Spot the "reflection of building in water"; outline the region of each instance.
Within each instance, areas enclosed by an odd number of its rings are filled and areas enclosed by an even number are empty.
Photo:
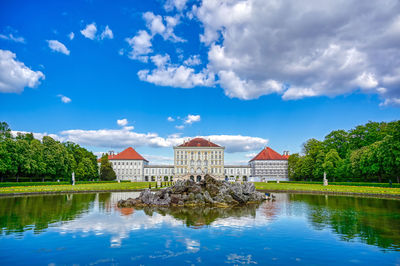
[[[261,209],[263,213],[267,218],[272,220],[273,219],[279,214],[280,210],[285,209],[287,205],[289,202],[289,195],[285,193],[270,193],[272,194],[274,199],[272,200],[266,201],[262,204]]]
[[[111,151],[109,155],[109,160],[119,180],[144,181],[162,181],[185,180],[190,179],[196,181],[202,180],[207,173],[220,180],[225,180],[233,182],[238,181],[247,181],[251,178],[257,180],[265,181],[270,180],[288,180],[288,167],[287,160],[290,154],[285,151],[283,156],[268,147],[264,149],[250,161],[248,165],[224,165],[224,153],[225,147],[221,146],[203,138],[194,138],[174,147],[174,165],[150,165],[148,161],[131,147],[115,155]],[[100,158],[98,161],[100,167]]]
[[[115,204],[115,210],[119,211],[122,215],[127,216],[129,216],[133,214],[135,210],[134,208],[118,208]]]

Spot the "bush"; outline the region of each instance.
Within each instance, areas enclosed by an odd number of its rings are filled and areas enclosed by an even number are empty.
[[[61,181],[59,182],[6,182],[0,183],[0,187],[5,187],[24,186],[35,186],[54,185],[69,185],[71,184],[70,181]],[[86,184],[105,183],[117,183],[117,181],[77,181],[76,184]]]
[[[331,185],[337,185],[354,186],[358,186],[377,187],[390,187],[390,184],[388,183],[382,183],[362,182],[329,182],[328,180],[328,184]],[[281,183],[285,183],[304,184],[322,184],[322,181],[281,181]],[[400,188],[400,184],[398,183],[392,183],[392,187],[395,188]]]

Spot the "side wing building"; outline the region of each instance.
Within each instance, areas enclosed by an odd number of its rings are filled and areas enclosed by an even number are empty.
[[[281,155],[269,147],[265,148],[258,154],[246,165],[224,165],[224,153],[225,147],[221,146],[203,138],[194,138],[174,147],[174,165],[153,165],[131,147],[115,155],[111,151],[108,156],[114,170],[119,180],[141,181],[173,181],[190,179],[196,181],[202,180],[206,174],[210,174],[220,180],[225,180],[233,182],[238,181],[247,181],[251,180],[258,181],[288,180],[288,165],[287,160],[290,154],[286,152]]]

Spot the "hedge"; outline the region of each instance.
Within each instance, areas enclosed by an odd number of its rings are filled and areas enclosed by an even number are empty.
[[[354,186],[358,186],[377,187],[390,187],[390,184],[388,183],[383,183],[363,182],[329,182],[328,180],[328,184],[333,185],[337,185]],[[282,183],[304,184],[321,184],[324,182],[320,181],[279,181]],[[400,188],[400,184],[398,183],[392,183],[392,187],[395,188]]]
[[[67,185],[71,184],[71,182],[61,181],[59,182],[2,182],[0,183],[0,187],[6,187],[25,186],[37,186],[56,185]],[[77,181],[74,183],[79,184],[91,184],[110,183],[117,183],[117,181]],[[121,180],[121,182],[130,182],[132,181],[126,180]]]

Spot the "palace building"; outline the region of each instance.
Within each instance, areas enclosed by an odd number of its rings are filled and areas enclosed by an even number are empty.
[[[252,159],[250,160],[248,165],[224,165],[224,153],[225,147],[221,146],[203,138],[194,138],[174,147],[174,165],[152,165],[142,156],[131,147],[115,155],[112,151],[108,156],[110,162],[116,174],[118,180],[145,181],[173,181],[190,179],[194,181],[201,181],[207,173],[220,180],[225,180],[233,182],[255,180],[261,181],[276,180],[288,180],[288,165],[287,160],[290,154],[286,151],[281,155],[269,147],[264,149]],[[100,158],[98,161],[100,166]]]

